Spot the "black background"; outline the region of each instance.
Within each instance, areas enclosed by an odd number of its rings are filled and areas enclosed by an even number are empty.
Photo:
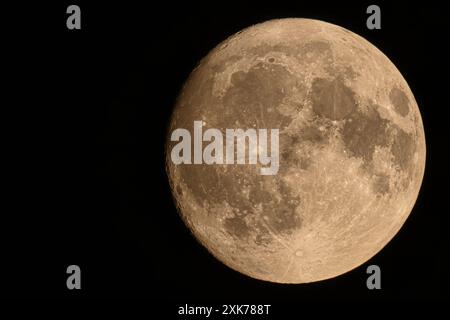
[[[306,301],[353,299],[359,300],[448,298],[446,283],[448,252],[446,193],[448,189],[447,152],[448,144],[447,63],[445,10],[437,4],[379,4],[382,11],[382,30],[366,29],[366,7],[372,3],[319,2],[225,3],[194,4],[190,3],[144,4],[125,2],[96,4],[78,1],[48,5],[23,5],[4,14],[15,16],[7,26],[7,38],[12,42],[4,48],[10,55],[5,61],[11,70],[5,90],[12,98],[4,108],[4,141],[5,178],[2,243],[2,293],[7,296],[37,298],[151,298],[155,305],[167,305],[170,313],[176,313],[176,306],[186,303],[269,303],[276,306],[285,304],[293,310]],[[270,19],[285,17],[315,18],[340,25],[366,38],[387,55],[402,73],[412,89],[422,114],[427,139],[427,163],[424,181],[416,206],[401,231],[381,252],[360,267],[334,279],[303,285],[280,285],[252,279],[233,271],[212,257],[191,235],[178,216],[172,200],[164,168],[164,146],[167,124],[176,97],[183,83],[201,58],[225,38],[250,25]],[[382,272],[382,290],[367,290],[365,269],[371,264],[380,265]],[[72,264],[80,265],[82,272],[82,289],[70,291],[66,287],[66,267]],[[82,30],[66,29],[66,6],[76,3],[81,7]]]

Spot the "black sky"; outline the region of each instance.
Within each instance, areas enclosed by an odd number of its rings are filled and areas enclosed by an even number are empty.
[[[141,297],[173,307],[178,303],[201,302],[219,303],[234,302],[285,304],[292,307],[300,302],[345,299],[374,301],[389,299],[428,299],[448,297],[446,282],[446,269],[448,265],[447,207],[448,175],[448,75],[444,10],[428,2],[419,5],[405,4],[382,4],[382,30],[367,30],[365,8],[372,3],[319,2],[306,4],[302,1],[261,3],[193,4],[132,4],[128,2],[98,4],[79,2],[82,12],[82,30],[70,32],[66,27],[66,8],[70,3],[10,9],[16,17],[8,26],[6,51],[12,55],[6,61],[11,72],[5,92],[12,97],[5,107],[4,159],[8,162],[3,216],[2,271],[5,282],[0,289],[4,296],[66,298]],[[247,26],[270,19],[285,17],[315,18],[340,25],[366,38],[387,55],[402,73],[414,93],[423,117],[427,144],[427,162],[424,182],[415,208],[399,234],[378,254],[362,266],[337,278],[308,285],[288,286],[268,283],[248,278],[228,268],[211,256],[189,233],[178,216],[172,201],[164,169],[164,141],[167,123],[178,91],[201,57],[227,37]],[[66,266],[77,263],[82,269],[82,290],[77,292],[66,290]],[[365,268],[375,263],[382,268],[382,291],[367,291]]]

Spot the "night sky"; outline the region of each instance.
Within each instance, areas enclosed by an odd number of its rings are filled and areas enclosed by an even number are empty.
[[[448,52],[446,48],[445,11],[427,2],[421,5],[380,3],[382,18],[382,30],[368,30],[366,25],[368,1],[356,5],[339,1],[327,3],[294,1],[288,2],[253,3],[159,4],[147,1],[147,5],[125,2],[97,4],[79,1],[45,5],[22,5],[8,11],[9,19],[5,46],[8,83],[4,89],[12,97],[4,102],[5,141],[2,155],[6,161],[2,237],[2,283],[0,290],[5,297],[54,298],[148,298],[157,306],[167,306],[167,312],[176,313],[176,306],[185,304],[264,303],[274,304],[274,315],[294,310],[298,304],[337,300],[443,299],[448,297],[448,207],[448,92]],[[379,253],[360,267],[336,278],[305,285],[282,285],[252,279],[230,269],[214,258],[192,236],[179,217],[171,196],[164,165],[164,150],[168,121],[178,92],[197,62],[220,42],[241,29],[266,20],[284,17],[316,18],[342,26],[364,37],[386,54],[404,76],[414,94],[422,114],[427,145],[427,164],[422,188],[412,213],[396,237]],[[82,271],[82,290],[66,289],[66,267],[72,264],[79,265]],[[382,273],[382,290],[368,290],[366,268],[372,264],[380,265]],[[81,30],[68,30],[66,9],[71,3],[81,6]]]

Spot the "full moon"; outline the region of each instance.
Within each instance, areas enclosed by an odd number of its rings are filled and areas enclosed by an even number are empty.
[[[336,277],[363,264],[383,248],[399,231],[415,204],[424,174],[426,149],[423,126],[419,108],[406,81],[391,61],[377,48],[361,37],[339,26],[316,20],[294,18],[269,21],[249,27],[225,40],[200,61],[184,85],[178,98],[170,121],[166,157],[166,168],[173,196],[180,215],[197,240],[214,256],[232,269],[254,278],[279,283],[307,283]],[[275,175],[260,175],[260,164],[174,164],[169,153],[176,144],[169,136],[176,128],[185,128],[194,136],[193,121],[202,121],[204,129],[217,128],[225,134],[225,128],[279,129],[279,169]]]

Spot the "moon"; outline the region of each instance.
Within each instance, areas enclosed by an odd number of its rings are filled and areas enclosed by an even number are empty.
[[[232,164],[221,165],[191,164],[174,164],[168,155],[175,143],[168,138],[166,145],[166,169],[175,203],[182,218],[197,240],[214,256],[232,269],[254,278],[277,283],[308,283],[336,277],[363,264],[381,250],[398,232],[411,212],[417,198],[424,174],[426,149],[423,124],[417,103],[406,81],[391,61],[378,49],[360,36],[339,26],[317,20],[293,18],[268,21],[245,29],[225,40],[204,57],[185,83],[177,100],[168,129],[185,128],[193,134],[193,121],[202,120],[205,128],[279,128],[279,172],[275,175],[260,175],[257,166]]]

